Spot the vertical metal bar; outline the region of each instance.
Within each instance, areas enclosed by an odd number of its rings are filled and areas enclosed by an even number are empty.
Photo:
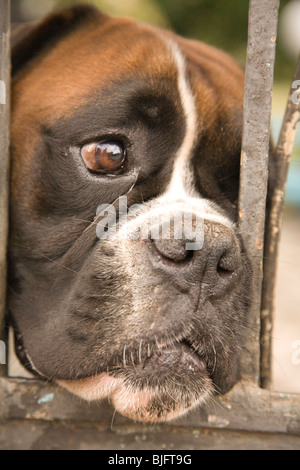
[[[300,117],[300,56],[299,56],[295,74],[290,90],[286,109],[276,150],[274,156],[277,172],[276,185],[271,196],[270,213],[265,241],[266,241],[265,251],[264,274],[262,298],[261,339],[261,386],[265,388],[269,388],[271,384],[271,366],[272,346],[271,341],[273,309],[273,303],[275,286],[278,250],[279,246],[286,188],[286,184],[289,165],[297,133]]]
[[[0,36],[1,40],[0,49],[0,139],[0,340],[5,341],[4,323],[5,319],[6,278],[6,259],[8,226],[8,212],[9,190],[9,134],[10,112],[10,0],[0,0]],[[0,367],[0,376],[5,372],[4,367]]]
[[[250,379],[259,385],[260,361],[260,317],[263,259],[265,211],[267,188],[271,106],[277,27],[279,0],[250,0],[249,9],[248,38],[244,102],[243,136],[241,158],[239,205],[239,228],[248,254],[252,262],[253,282],[252,304],[250,310],[242,360],[242,378]]]

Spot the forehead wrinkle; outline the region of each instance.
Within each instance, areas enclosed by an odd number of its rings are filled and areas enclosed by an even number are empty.
[[[170,82],[163,79],[147,81],[140,79],[124,81],[112,85],[87,98],[86,103],[78,105],[68,117],[56,118],[52,122],[50,117],[43,127],[50,136],[68,142],[68,138],[80,142],[89,138],[97,138],[97,133],[116,132],[128,129],[132,130],[143,122],[145,129],[149,125],[149,131],[155,132],[155,128],[161,124],[161,119],[172,119],[172,124],[176,123],[175,117],[182,119],[182,110],[176,88],[175,93],[169,89]],[[152,120],[147,125],[147,119]]]

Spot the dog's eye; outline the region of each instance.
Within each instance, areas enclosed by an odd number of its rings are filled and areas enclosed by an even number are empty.
[[[100,142],[95,142],[84,145],[81,150],[81,154],[85,164],[90,171],[101,173],[114,173],[119,170],[123,170],[126,157],[126,152],[121,142],[112,140],[107,140]]]

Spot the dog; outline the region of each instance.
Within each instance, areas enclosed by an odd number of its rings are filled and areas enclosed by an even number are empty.
[[[12,61],[11,178],[8,319],[14,329],[16,353],[22,364],[33,373],[59,384],[85,400],[109,399],[119,413],[138,421],[169,421],[206,402],[213,393],[226,394],[240,379],[239,358],[247,328],[247,314],[251,300],[251,264],[238,229],[238,199],[243,107],[244,73],[236,61],[225,53],[198,41],[182,38],[171,32],[126,18],[111,17],[92,7],[79,6],[49,15],[40,23],[23,27],[14,37]],[[171,214],[168,235],[162,236],[165,214]]]

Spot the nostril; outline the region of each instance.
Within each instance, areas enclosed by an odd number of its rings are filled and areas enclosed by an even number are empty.
[[[224,277],[232,275],[240,266],[240,258],[239,253],[232,249],[224,252],[220,258],[217,265],[217,272],[219,276]]]
[[[234,271],[223,268],[219,263],[217,267],[217,274],[218,272],[219,276],[224,277],[230,276]]]
[[[172,240],[157,239],[152,240],[152,241],[159,256],[164,259],[176,263],[186,262],[191,260],[193,256],[193,250],[186,250],[185,244],[182,240],[178,240],[170,239]]]

